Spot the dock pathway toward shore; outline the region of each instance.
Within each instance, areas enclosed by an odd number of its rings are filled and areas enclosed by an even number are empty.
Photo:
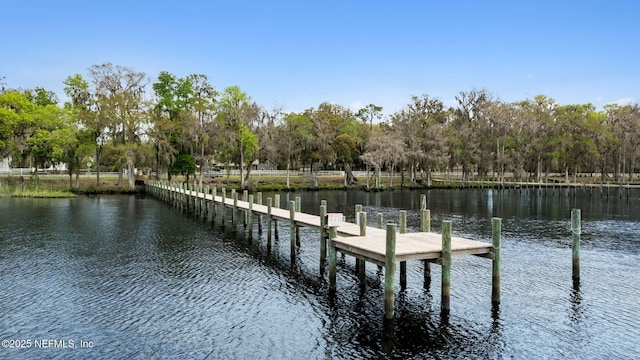
[[[366,226],[366,213],[356,210],[356,216],[359,223],[342,222],[327,224],[326,211],[326,202],[320,207],[321,216],[300,212],[299,202],[289,201],[289,209],[279,208],[279,194],[267,200],[267,205],[262,204],[262,193],[257,193],[258,203],[254,203],[253,196],[244,191],[242,200],[238,199],[238,193],[232,190],[230,199],[224,188],[219,196],[217,189],[194,189],[187,185],[158,181],[145,184],[147,193],[181,208],[189,210],[212,222],[221,217],[221,223],[227,227],[227,210],[231,209],[232,224],[236,224],[238,212],[244,212],[244,223],[251,227],[253,223],[253,216],[267,217],[268,241],[270,241],[272,222],[285,221],[291,225],[291,236],[292,262],[294,258],[296,239],[299,234],[299,227],[310,227],[320,229],[320,268],[323,273],[328,245],[328,256],[330,291],[336,291],[336,260],[335,255],[338,251],[355,257],[359,274],[363,280],[365,262],[371,262],[385,267],[385,317],[391,319],[394,315],[393,306],[396,263],[400,263],[400,282],[403,288],[406,284],[406,262],[410,260],[423,260],[425,268],[425,282],[430,274],[430,262],[442,265],[442,313],[448,317],[450,298],[450,278],[451,256],[464,255],[474,255],[493,259],[492,278],[492,305],[497,306],[500,301],[499,291],[500,277],[499,269],[501,220],[496,218],[491,221],[494,229],[491,243],[451,236],[451,221],[443,221],[443,231],[441,235],[430,232],[430,212],[425,208],[426,202],[423,197],[421,232],[406,233],[406,211],[401,210],[399,233],[396,224],[387,223],[386,229],[382,229],[382,215],[378,214],[378,227]]]

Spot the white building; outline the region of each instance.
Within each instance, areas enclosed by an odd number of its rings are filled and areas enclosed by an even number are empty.
[[[0,160],[0,172],[8,172],[10,171],[10,167],[11,161],[12,160],[11,156],[8,156],[8,157],[1,159]]]

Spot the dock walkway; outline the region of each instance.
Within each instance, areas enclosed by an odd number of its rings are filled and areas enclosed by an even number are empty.
[[[329,270],[330,290],[335,290],[336,270],[335,253],[338,251],[355,257],[358,270],[363,280],[365,262],[371,262],[385,267],[385,317],[393,318],[393,291],[396,263],[400,263],[400,282],[403,287],[406,283],[406,260],[425,260],[425,277],[430,275],[429,262],[442,265],[442,312],[448,314],[449,308],[450,274],[451,256],[464,255],[474,255],[488,258],[494,261],[492,276],[493,281],[492,302],[496,306],[499,302],[499,275],[500,219],[493,218],[494,231],[493,242],[489,243],[451,236],[451,222],[444,221],[442,235],[430,232],[430,215],[428,210],[422,208],[422,232],[406,233],[406,211],[400,210],[400,228],[398,232],[395,224],[388,223],[386,229],[381,229],[382,223],[381,214],[379,214],[378,227],[366,226],[366,213],[356,210],[356,216],[360,223],[340,222],[335,226],[327,227],[326,203],[320,207],[320,216],[301,212],[295,201],[289,201],[289,209],[279,208],[279,194],[275,197],[276,206],[272,206],[274,199],[267,199],[267,205],[253,202],[253,196],[244,191],[243,200],[238,199],[238,193],[232,190],[230,199],[224,189],[219,196],[217,189],[193,189],[183,184],[176,184],[165,182],[152,182],[145,184],[147,192],[176,206],[192,210],[213,222],[215,216],[222,217],[222,224],[226,225],[226,211],[231,208],[233,221],[236,221],[238,212],[245,212],[245,223],[252,227],[252,216],[257,215],[267,217],[269,240],[271,236],[271,223],[278,220],[288,222],[291,227],[291,238],[292,260],[294,259],[295,235],[299,236],[298,227],[310,227],[320,229],[320,266],[322,272],[325,264],[327,245],[329,249]],[[258,202],[262,202],[262,194],[258,193]]]

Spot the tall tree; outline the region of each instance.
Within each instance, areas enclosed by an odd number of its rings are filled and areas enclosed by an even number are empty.
[[[249,127],[257,114],[256,110],[250,102],[251,98],[237,86],[231,86],[224,89],[219,102],[219,118],[222,126],[230,135],[229,139],[230,141],[227,151],[235,159],[239,167],[240,171],[241,188],[245,189],[249,176],[249,172],[247,168],[250,167],[250,160],[258,148],[258,143],[256,135],[251,132]]]
[[[118,154],[120,159],[119,176],[119,183],[122,187],[122,175],[126,167],[129,189],[135,188],[135,178],[136,162],[142,134],[142,124],[148,121],[145,102],[143,97],[147,81],[146,76],[143,72],[137,72],[130,68],[107,63],[99,65],[94,65],[89,69],[95,88],[97,106],[99,110],[99,117],[107,121],[111,144]]]
[[[488,143],[492,149],[491,142],[484,142],[483,136],[486,131],[487,122],[486,117],[486,112],[492,100],[491,95],[485,90],[473,89],[469,91],[462,91],[456,97],[458,105],[454,112],[451,134],[453,142],[450,147],[453,150],[452,159],[462,166],[462,174],[463,180],[468,180],[475,167],[478,167],[479,173],[484,173],[488,170],[483,166],[485,162],[483,158],[486,154],[482,150],[482,145]]]
[[[382,119],[382,113],[383,107],[372,104],[369,104],[357,111],[356,116],[359,118],[365,123],[369,123],[371,133],[373,130],[373,121]]]

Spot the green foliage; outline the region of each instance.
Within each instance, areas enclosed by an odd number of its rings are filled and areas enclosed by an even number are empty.
[[[187,154],[178,154],[171,168],[172,174],[176,175],[180,174],[186,176],[194,174],[196,170],[195,161],[193,155]]]
[[[258,149],[258,141],[257,136],[250,131],[246,125],[242,125],[239,131],[236,136],[240,145],[241,145],[241,149],[244,153],[247,158],[251,158]]]
[[[334,139],[332,146],[337,155],[338,160],[344,164],[350,164],[356,159],[359,154],[359,152],[356,146],[356,141],[351,135],[347,134],[341,134]]]

